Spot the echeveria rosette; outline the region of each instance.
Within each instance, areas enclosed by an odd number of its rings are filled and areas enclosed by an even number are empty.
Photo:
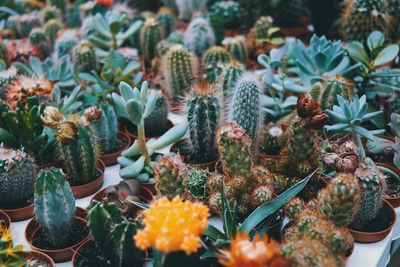
[[[366,155],[361,138],[364,137],[370,140],[374,140],[374,135],[381,134],[386,131],[382,129],[376,130],[368,130],[362,127],[361,124],[369,121],[382,113],[382,111],[368,112],[368,105],[366,102],[366,97],[364,94],[360,99],[358,96],[354,97],[352,101],[348,102],[344,97],[337,95],[337,101],[340,106],[334,105],[332,110],[327,110],[325,111],[332,119],[337,121],[338,123],[333,125],[325,126],[325,129],[329,132],[344,132],[351,133],[357,146],[358,152],[358,156],[361,163],[366,159]]]

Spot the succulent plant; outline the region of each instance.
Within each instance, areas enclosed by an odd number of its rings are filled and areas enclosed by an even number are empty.
[[[209,22],[209,23],[212,28],[213,29],[216,41],[216,45],[220,45],[223,40],[225,37],[225,30],[223,18],[216,13],[214,12],[210,12],[205,15],[205,16]]]
[[[50,243],[56,248],[62,248],[70,242],[70,239],[76,211],[75,200],[71,189],[65,175],[58,169],[53,168],[41,170],[39,173],[35,185],[35,189],[34,198],[36,219],[46,235]]]
[[[260,138],[260,152],[262,152],[268,155],[277,155],[285,143],[286,141],[286,137],[282,128],[276,124],[268,124],[270,125],[263,126],[261,131]]]
[[[236,36],[238,37],[234,37],[227,41],[226,47],[232,58],[243,64],[246,64],[249,56],[249,53],[248,48],[245,42],[245,38],[242,36]]]
[[[144,23],[140,29],[140,51],[144,58],[146,66],[150,66],[153,59],[157,53],[156,51],[157,45],[165,36],[164,28],[157,20],[153,19],[147,19]]]
[[[240,125],[249,135],[252,140],[253,150],[257,144],[259,132],[260,131],[263,120],[262,103],[261,96],[263,88],[255,74],[250,72],[246,72],[237,81],[235,87],[232,92],[232,97],[229,108],[228,120],[232,121]]]
[[[200,56],[209,48],[215,45],[215,37],[214,32],[209,23],[207,19],[199,17],[191,22],[188,27],[185,33],[184,44],[185,48],[192,52],[198,56]]]
[[[180,20],[190,21],[191,20],[194,13],[204,11],[206,7],[207,4],[207,0],[200,0],[196,1],[188,0],[175,0],[175,3],[178,10]]]
[[[0,223],[0,264],[4,266],[16,267],[21,266],[27,266],[29,260],[24,256],[23,246],[21,245],[14,246],[13,241],[13,237],[10,232],[11,230],[7,227]]]
[[[187,185],[186,192],[186,198],[197,201],[205,201],[207,198],[207,191],[206,187],[209,175],[211,174],[206,170],[199,170],[191,168],[190,168],[182,174],[185,176],[185,177]]]
[[[218,46],[214,46],[210,48],[204,53],[202,60],[202,69],[204,74],[205,72],[206,79],[211,83],[213,83],[217,81],[224,68],[224,65],[230,61],[230,56],[226,49],[222,47]]]
[[[178,101],[180,97],[181,97],[188,92],[190,87],[193,83],[196,77],[195,66],[195,60],[190,53],[186,50],[180,45],[174,45],[164,57],[164,76],[166,79],[169,95],[173,100]]]
[[[198,82],[192,88],[192,92],[187,98],[186,104],[188,116],[187,117],[189,126],[190,142],[190,153],[189,158],[192,163],[201,164],[212,161],[216,158],[215,143],[214,144],[216,132],[220,121],[221,108],[218,97],[216,96],[214,87],[205,82]]]
[[[1,157],[0,160],[0,190],[1,194],[0,201],[1,206],[10,206],[24,204],[33,196],[34,188],[34,184],[36,177],[36,165],[33,158],[21,150],[16,150],[10,149],[0,146]]]
[[[57,19],[52,19],[48,21],[47,21],[44,26],[44,31],[48,37],[49,40],[51,45],[53,46],[55,40],[56,40],[58,32],[62,29],[62,25],[60,21]]]
[[[71,50],[73,60],[81,72],[87,72],[96,71],[96,70],[98,66],[97,58],[95,50],[93,46],[90,42],[86,40],[82,40],[77,44],[73,47],[72,52]]]
[[[156,17],[156,20],[160,23],[163,28],[164,36],[167,37],[175,30],[175,19],[171,12],[170,13],[169,9],[164,8],[160,10]]]
[[[48,34],[43,31],[44,30],[38,28],[34,28],[30,33],[29,36],[29,40],[31,44],[38,48],[40,52],[43,59],[47,58],[50,55],[51,51],[51,43],[48,37],[47,36]]]
[[[61,58],[66,55],[70,54],[70,51],[71,53],[73,47],[78,44],[79,41],[77,37],[73,36],[66,35],[62,34],[55,42],[55,51],[58,58]]]
[[[240,4],[234,1],[219,1],[212,5],[211,10],[211,11],[215,13],[219,16],[223,18],[223,20],[225,28],[230,29],[238,28],[241,24],[241,22],[243,19],[243,9]]]

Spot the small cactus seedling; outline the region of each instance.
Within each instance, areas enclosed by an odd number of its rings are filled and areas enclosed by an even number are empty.
[[[209,23],[207,19],[199,17],[192,21],[189,25],[186,31],[184,41],[184,45],[188,50],[188,51],[192,52],[198,56],[200,56],[209,48],[215,45],[215,37],[214,32]]]
[[[157,53],[156,48],[157,50],[157,45],[165,36],[164,28],[157,20],[153,19],[147,19],[140,29],[140,51],[144,58],[145,64],[147,66],[151,66],[151,62],[155,57]]]

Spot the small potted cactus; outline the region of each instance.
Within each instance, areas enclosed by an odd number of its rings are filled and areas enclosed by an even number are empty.
[[[35,184],[35,194],[34,198],[35,206],[35,216],[28,224],[25,231],[25,236],[33,250],[42,252],[48,255],[56,262],[63,262],[71,259],[74,251],[85,241],[88,235],[87,222],[79,216],[71,188],[66,179],[66,175],[59,169],[53,168],[41,170]]]

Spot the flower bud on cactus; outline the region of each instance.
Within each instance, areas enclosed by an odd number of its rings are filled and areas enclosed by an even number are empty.
[[[216,44],[214,32],[209,23],[207,19],[199,17],[193,20],[189,25],[186,31],[184,41],[184,45],[188,50],[188,51],[192,52],[198,56],[200,56],[209,48]]]
[[[175,18],[167,8],[162,8],[156,17],[157,21],[160,23],[164,30],[163,30],[165,37],[168,37],[175,29]]]
[[[161,24],[157,20],[150,18],[152,19],[147,19],[140,29],[140,51],[144,58],[146,66],[151,66],[151,62],[155,57],[157,53],[156,48],[157,50],[157,45],[165,36],[164,30]]]
[[[93,46],[89,41],[83,40],[82,39],[72,50],[72,57],[75,63],[79,68],[81,72],[88,72],[95,71],[97,68],[97,59],[94,47]]]
[[[240,4],[234,1],[220,1],[216,3],[211,7],[211,11],[215,13],[219,16],[223,18],[224,26],[228,29],[233,29],[238,28],[241,24],[243,17],[244,11]]]
[[[46,106],[41,116],[41,119],[42,123],[45,127],[56,128],[58,124],[62,122],[63,118],[64,119],[62,114],[61,113],[58,108],[51,106]]]
[[[35,184],[35,191],[34,198],[36,219],[43,230],[46,234],[51,244],[56,247],[61,248],[70,243],[71,229],[74,221],[76,209],[73,194],[69,184],[66,180],[66,177],[59,169],[53,168],[41,170]]]
[[[243,64],[246,64],[247,61],[249,56],[248,48],[245,42],[245,38],[242,36],[237,36],[228,41],[227,45],[227,49],[230,54],[232,58],[238,61]]]
[[[51,43],[46,33],[42,30],[38,28],[35,28],[30,32],[29,36],[29,40],[32,45],[36,47],[37,47],[40,52],[43,59],[47,58],[50,55],[51,51]]]
[[[4,148],[1,144],[0,147],[0,206],[5,207],[16,205],[26,204],[29,199],[32,198],[34,190],[34,184],[36,177],[36,166],[34,159],[21,150],[15,150]]]

